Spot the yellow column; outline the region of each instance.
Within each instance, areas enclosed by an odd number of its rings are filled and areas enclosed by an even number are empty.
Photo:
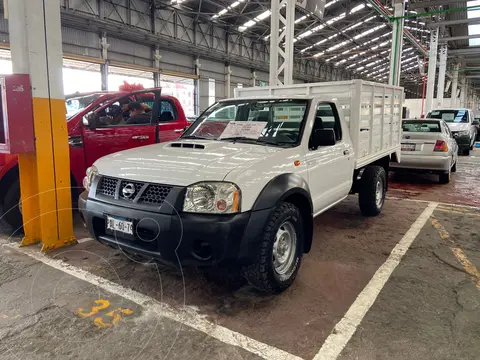
[[[70,182],[70,170],[68,136],[62,74],[63,62],[59,0],[8,0],[10,42],[12,54],[13,72],[18,73],[30,74],[32,88],[36,153],[19,155],[19,165],[22,207],[25,236],[21,245],[27,245],[42,242],[42,251],[57,248],[74,242]]]

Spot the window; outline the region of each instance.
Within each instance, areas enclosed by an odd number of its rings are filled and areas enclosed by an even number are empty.
[[[468,111],[464,109],[455,110],[451,109],[453,110],[434,110],[429,113],[426,117],[428,118],[441,119],[448,123],[467,123],[469,122],[468,115]]]
[[[260,122],[266,125],[256,124],[261,126],[251,126],[259,130],[258,135],[247,134],[244,136],[236,137],[236,141],[253,141],[258,144],[266,144],[276,146],[287,146],[298,145],[305,120],[307,107],[309,102],[305,100],[283,99],[281,100],[241,100],[223,101],[216,104],[205,111],[189,129],[185,132],[184,137],[194,137],[213,140],[222,140],[222,135],[230,122],[235,121],[235,123],[244,122],[250,122],[251,123]]]
[[[337,111],[335,109],[331,104],[324,103],[320,103],[317,107],[315,121],[312,133],[316,130],[321,129],[333,129],[335,133],[335,137],[338,142],[342,139],[342,133],[341,126]]]
[[[468,35],[479,35],[480,33],[480,24],[476,24],[472,25],[468,25]],[[479,18],[480,16],[480,9],[478,10],[471,10],[467,11],[467,15],[468,19],[472,19]],[[472,38],[474,39],[469,39],[469,46],[476,46],[480,45],[480,38]],[[467,7],[478,6],[480,5],[480,0],[475,0],[473,1],[468,1],[467,3]]]
[[[215,89],[215,79],[208,79],[208,105],[210,106],[215,103],[215,96],[216,98]]]
[[[408,120],[402,122],[402,127],[403,131],[408,132],[441,132],[440,122],[436,121],[422,121]]]
[[[158,121],[160,122],[164,122],[173,121],[177,119],[177,113],[174,105],[171,101],[167,100],[162,100],[160,101],[159,114]]]

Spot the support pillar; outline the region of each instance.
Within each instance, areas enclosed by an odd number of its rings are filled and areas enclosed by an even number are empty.
[[[437,98],[436,107],[443,107],[444,92],[445,78],[446,72],[447,54],[448,48],[447,43],[445,43],[440,46],[439,67],[439,71],[437,89]]]
[[[450,106],[453,107],[455,107],[457,103],[458,81],[459,65],[457,62],[454,67],[452,82],[451,95],[451,102]]]
[[[295,11],[295,0],[271,0],[271,13],[270,60],[270,72],[269,81],[271,86],[282,85],[289,85],[293,84],[293,47],[294,33]],[[285,16],[282,14],[282,7],[286,7]]]
[[[108,57],[108,49],[110,45],[107,40],[107,33],[103,31],[101,38],[102,58],[104,62],[101,66],[101,73],[102,91],[106,91],[109,90],[108,87],[109,62]]]
[[[20,245],[27,245],[42,242],[42,252],[76,242],[73,233],[68,135],[65,119],[65,102],[62,77],[63,59],[59,1],[27,0],[8,0],[10,42],[13,73],[30,74],[33,101],[35,144],[35,153],[18,154],[22,210],[25,236]]]
[[[252,71],[251,74],[252,82],[252,86],[255,87],[256,87],[257,81],[257,76],[255,71]]]
[[[161,87],[160,76],[160,61],[162,57],[162,56],[158,47],[154,50],[154,66],[157,71],[155,72],[154,73],[154,86],[157,87]]]
[[[199,58],[196,58],[195,61],[194,67],[195,75],[197,75],[197,77],[194,81],[194,108],[195,114],[196,116],[200,115],[200,97],[199,93],[200,83],[200,62]]]
[[[429,52],[428,74],[427,77],[427,88],[425,102],[425,114],[427,114],[431,111],[433,104],[435,82],[437,55],[438,37],[439,29],[438,27],[431,30],[431,36]]]
[[[226,89],[225,93],[227,98],[231,98],[231,77],[232,71],[230,65],[227,65],[225,68],[225,77],[226,75],[225,84]]]
[[[461,107],[465,107],[465,103],[467,98],[466,96],[467,86],[466,78],[464,76],[463,80],[460,95],[460,102],[459,106]]]
[[[393,0],[392,4],[394,8],[394,16],[395,20],[393,24],[392,39],[391,54],[390,61],[389,84],[398,86],[400,85],[401,63],[402,52],[403,44],[403,35],[405,7],[403,0]]]

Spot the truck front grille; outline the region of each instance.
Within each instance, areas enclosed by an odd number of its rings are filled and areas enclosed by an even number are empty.
[[[135,203],[142,203],[146,205],[162,205],[169,194],[172,188],[171,186],[146,183],[121,179],[110,177],[102,177],[97,188],[97,193],[105,196]]]

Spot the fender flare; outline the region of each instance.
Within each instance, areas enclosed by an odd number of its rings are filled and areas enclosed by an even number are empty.
[[[269,181],[262,190],[258,196],[252,208],[252,211],[269,209],[273,209],[282,201],[287,200],[297,206],[301,212],[304,223],[305,235],[304,252],[307,253],[310,251],[313,237],[313,204],[310,192],[309,187],[305,180],[298,175],[291,173],[287,173],[278,176]]]

